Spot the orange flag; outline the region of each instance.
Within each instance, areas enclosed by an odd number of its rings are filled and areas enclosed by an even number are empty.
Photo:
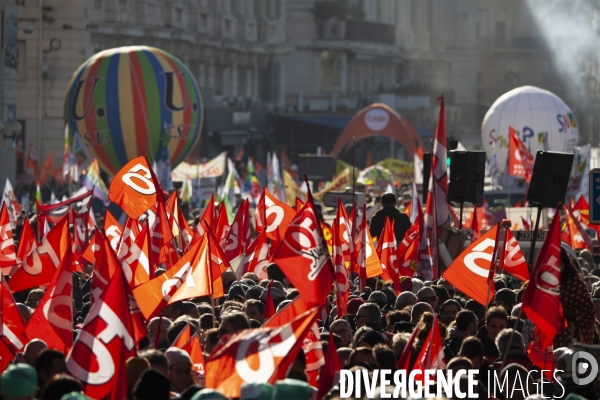
[[[145,222],[140,233],[128,249],[126,254],[120,261],[127,280],[131,288],[136,287],[150,280],[154,273],[155,267],[151,251],[151,241],[149,229]]]
[[[68,224],[68,218],[65,217],[54,227],[50,231],[42,240],[39,246],[34,249],[24,262],[22,266],[15,272],[10,281],[10,287],[13,292],[20,291],[34,287],[49,284],[54,276],[58,267],[68,251],[71,251],[70,244],[70,236]]]
[[[171,345],[171,347],[176,347],[182,349],[185,344],[191,339],[192,333],[191,328],[189,323],[188,322],[184,328],[175,339]]]
[[[40,185],[44,184],[47,178],[47,175],[53,176],[54,170],[54,152],[51,148],[46,160],[42,163],[42,167],[40,171],[40,175],[39,179]]]
[[[7,208],[6,207],[6,203],[3,203],[0,211],[0,265],[3,274],[8,274],[17,263],[15,248],[11,223]]]
[[[204,236],[201,240],[194,244],[170,270],[132,290],[142,313],[147,320],[155,316],[166,306],[174,302],[212,294],[211,290],[210,261],[211,256],[208,239]]]
[[[266,232],[263,231],[259,233],[252,243],[247,247],[243,263],[243,273],[252,272],[256,274],[259,280],[266,279],[268,278],[266,270],[266,266],[271,262],[268,257],[269,247],[267,240]]]
[[[100,248],[100,243],[99,245],[98,239],[100,236],[97,229],[96,229],[89,241],[88,245],[82,254],[82,259],[86,261],[91,264],[95,264],[95,255],[96,251]]]
[[[93,301],[99,298],[116,272],[122,269],[111,246],[108,241],[108,239],[101,234],[102,233],[97,231],[99,244],[100,247],[95,255],[95,262],[93,268],[93,277],[91,285],[91,294]],[[125,277],[129,283],[131,277]]]
[[[348,277],[348,271],[345,266],[343,250],[340,241],[341,235],[339,232],[341,225],[339,221],[339,211],[333,223],[333,235],[332,258],[334,266],[336,280],[335,290],[336,288],[336,305],[338,308],[338,316],[341,317],[347,315],[347,305],[350,288]]]
[[[235,258],[241,254],[246,252],[247,247],[250,243],[250,220],[248,210],[249,204],[248,200],[244,199],[237,211],[237,212],[225,239],[223,249],[227,260],[231,262]]]
[[[126,164],[117,174],[111,182],[109,192],[109,199],[118,205],[133,219],[137,219],[158,202],[163,203],[165,202],[164,194],[145,156],[141,156],[133,159]]]
[[[460,291],[486,307],[486,300],[489,302],[493,297],[494,284],[491,285],[489,297],[488,294],[488,278],[491,265],[492,255],[497,244],[496,240],[498,228],[497,225],[477,240],[469,245],[454,261],[446,271],[441,275]]]
[[[392,280],[394,288],[397,294],[401,293],[401,290],[399,278],[399,271],[397,265],[398,264],[397,257],[396,242],[394,228],[394,222],[388,218],[386,218],[384,228],[379,240],[377,248],[377,253],[381,261],[382,271],[382,278],[386,280]]]
[[[363,216],[360,229],[356,239],[354,249],[356,256],[356,264],[355,269],[357,269],[362,283],[365,284],[367,278],[379,276],[383,271],[380,260],[377,255],[376,249],[373,244],[366,220],[366,204],[363,210]]]
[[[256,232],[266,230],[267,237],[272,240],[279,241],[283,238],[288,227],[296,215],[296,211],[285,203],[280,201],[265,188],[264,188],[258,203],[255,214]]]
[[[72,257],[70,252],[66,252],[65,256],[61,261],[60,266],[27,325],[26,331],[29,341],[38,338],[42,338],[47,344],[49,348],[54,348],[66,354],[72,346],[73,342],[73,266]]]
[[[20,263],[21,262],[26,259],[37,246],[37,241],[35,233],[29,222],[29,218],[25,218],[25,220],[22,231],[16,256]]]
[[[117,251],[123,234],[123,228],[118,221],[107,208],[105,213],[104,228],[104,232],[112,247],[114,251]]]
[[[567,219],[568,228],[570,236],[571,242],[571,247],[576,250],[586,248],[593,253],[593,246],[590,239],[588,234],[585,230],[581,223],[578,219],[574,217],[573,213],[570,207],[564,204],[564,209],[566,213]]]
[[[314,309],[302,314],[291,321],[279,327],[267,327],[245,330],[233,335],[227,341],[221,340],[213,352],[207,364],[206,375],[206,387],[215,389],[228,398],[235,398],[240,397],[240,388],[244,382],[269,383],[273,384],[280,371],[287,371],[295,359],[302,345],[304,338],[317,318],[318,310]]]

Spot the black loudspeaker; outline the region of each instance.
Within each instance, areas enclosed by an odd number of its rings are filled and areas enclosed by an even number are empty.
[[[334,156],[327,155],[299,154],[298,165],[300,173],[306,173],[308,180],[319,181],[330,181],[334,172]]]
[[[534,206],[541,207],[556,208],[559,202],[564,202],[572,168],[574,155],[568,153],[544,151],[538,151],[536,157],[530,184],[527,196],[527,201]]]
[[[431,153],[428,152],[423,154],[423,177],[422,196],[423,206],[426,205],[428,193],[431,165]]]
[[[486,153],[483,151],[450,151],[451,162],[450,167],[450,179],[448,191],[448,201],[452,201],[458,203],[471,203],[478,206],[483,206],[483,195]]]

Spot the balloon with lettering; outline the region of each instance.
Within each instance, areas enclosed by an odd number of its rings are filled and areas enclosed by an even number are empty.
[[[488,160],[492,160],[493,148],[495,147],[497,162],[497,167],[500,172],[505,171],[508,152],[508,145],[509,125],[514,128],[518,136],[535,157],[538,150],[569,152],[573,152],[578,142],[578,124],[574,114],[568,106],[556,95],[546,90],[531,86],[524,86],[507,92],[495,101],[484,117],[481,134],[483,147],[486,151]]]
[[[202,100],[196,81],[185,65],[171,54],[156,48],[145,46],[130,46],[105,50],[93,56],[76,70],[67,89],[64,104],[64,118],[73,152],[87,151],[90,157],[96,158],[104,171],[113,175],[130,160],[138,156],[145,155],[152,166],[162,143],[168,146],[172,168],[180,163],[199,141],[203,118]]]

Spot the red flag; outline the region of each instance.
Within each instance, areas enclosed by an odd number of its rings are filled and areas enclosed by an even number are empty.
[[[227,234],[223,250],[227,260],[231,262],[236,257],[245,252],[250,242],[250,224],[248,210],[248,200],[243,200],[239,208],[238,209],[233,222]]]
[[[410,362],[412,355],[413,345],[416,339],[417,335],[419,331],[418,327],[415,327],[404,349],[402,354],[398,360],[397,365],[397,369],[402,370],[408,371],[410,367]]]
[[[20,263],[28,257],[31,253],[37,246],[37,240],[36,235],[34,231],[29,222],[29,218],[25,218],[21,235],[17,252],[17,259]],[[13,268],[13,274],[15,271]]]
[[[104,228],[104,232],[112,247],[114,251],[118,251],[118,246],[121,241],[121,238],[123,234],[123,228],[118,221],[107,208],[105,213]]]
[[[345,262],[349,263],[351,260],[351,256],[354,250],[354,242],[351,231],[350,224],[346,211],[342,203],[340,198],[338,198],[338,207],[336,216],[337,224],[337,233],[340,247],[343,253],[343,257]]]
[[[60,266],[28,323],[26,329],[26,333],[29,340],[41,338],[46,342],[49,348],[54,348],[66,354],[73,345],[73,266],[71,252],[67,251],[64,258],[62,258]]]
[[[210,260],[211,292],[214,298],[220,298],[225,295],[223,282],[222,279],[222,275],[226,270],[230,268],[229,262],[227,261],[223,252],[211,230],[207,230],[207,237],[210,254]]]
[[[584,195],[581,195],[575,204],[572,208],[574,215],[578,217],[581,222],[586,226],[590,225],[589,224],[589,205]]]
[[[269,246],[267,242],[266,232],[261,232],[247,248],[243,262],[243,273],[250,272],[255,273],[260,281],[268,278],[266,267],[270,264],[269,255]]]
[[[189,323],[188,322],[184,328],[175,339],[171,345],[171,347],[175,347],[178,348],[183,349],[183,346],[188,343],[188,342],[191,338],[192,334],[191,327]]]
[[[225,207],[225,203],[221,202],[217,210],[216,226],[214,231],[214,235],[217,240],[219,240],[219,244],[224,239],[228,232],[230,228],[228,220],[227,211]]]
[[[41,238],[45,232],[43,229],[54,226],[69,214],[69,210],[74,209],[76,214],[86,214],[90,208],[93,191],[91,190],[80,195],[58,203],[42,205],[43,204],[37,204],[38,224],[38,233]],[[68,222],[72,223],[75,221],[71,220]],[[43,221],[41,224],[38,222]]]
[[[344,264],[344,258],[343,249],[341,243],[341,239],[342,235],[339,232],[342,226],[339,220],[340,213],[338,208],[338,215],[333,223],[333,235],[332,258],[334,266],[336,281],[335,280],[336,298],[336,303],[338,310],[338,317],[342,317],[348,314],[347,309],[347,305],[350,289],[348,277],[348,272]]]
[[[524,230],[531,230],[531,226],[529,222],[522,217],[521,218],[523,224]]]
[[[447,161],[446,132],[445,113],[444,100],[443,95],[438,98],[440,104],[440,108],[433,151],[431,170],[431,177],[429,181],[429,194],[427,197],[425,222],[428,229],[432,228],[434,221],[433,216],[434,208],[433,194],[435,193],[436,220],[438,227],[447,222],[448,218],[448,204],[447,200],[448,188]]]
[[[54,171],[54,154],[53,149],[50,149],[49,153],[46,159],[42,164],[42,167],[40,171],[39,179],[40,185],[44,185],[46,181],[48,173],[51,177],[52,176]]]
[[[50,283],[67,251],[71,251],[70,244],[70,236],[68,226],[68,219],[64,218],[61,222],[56,225],[42,240],[39,246],[27,257],[22,266],[15,272],[10,281],[10,288],[15,292]]]
[[[514,237],[510,229],[507,226],[506,231],[505,242],[500,260],[499,270],[504,270],[509,273],[525,282],[530,279],[528,266],[523,254],[517,241]]]
[[[201,376],[201,380],[204,381],[204,377],[206,369],[206,364],[202,347],[200,339],[197,332],[191,338],[182,348],[184,350],[189,354],[192,361],[192,368],[196,373],[196,374]]]
[[[444,355],[444,342],[441,336],[438,319],[438,315],[433,315],[433,323],[429,333],[423,344],[415,362],[414,369],[424,370],[429,369],[444,370],[446,367],[446,361]]]
[[[361,221],[361,225],[356,239],[354,248],[356,263],[357,264],[353,267],[358,271],[362,286],[366,284],[366,279],[369,278],[379,276],[383,271],[375,246],[373,244],[372,240],[366,220],[366,205],[363,206],[363,217]]]
[[[39,172],[39,168],[38,159],[35,149],[30,141],[28,155],[26,166],[26,170],[27,174],[33,177],[37,177]]]
[[[124,257],[128,254],[130,248],[140,234],[140,230],[139,226],[138,221],[128,217],[126,221],[118,248],[119,249],[114,249],[118,259],[119,259],[120,263]]]
[[[285,203],[280,201],[265,188],[263,188],[263,192],[257,206],[255,215],[256,231],[259,232],[266,229],[267,237],[272,240],[279,241],[284,235],[287,228],[295,217],[296,213],[293,208],[289,206]]]
[[[567,326],[560,298],[561,260],[560,227],[560,214],[557,209],[540,252],[522,300],[522,309],[525,314],[540,330],[540,348],[545,348],[551,345],[556,334]]]
[[[335,278],[334,270],[318,221],[312,198],[309,193],[309,198],[304,206],[296,215],[288,227],[281,243],[273,257],[273,261],[278,265],[301,295],[308,301],[313,301],[319,305],[324,303]]]
[[[165,199],[161,188],[145,156],[141,156],[133,159],[126,164],[117,174],[111,182],[109,190],[109,199],[118,205],[133,219],[137,219],[144,213],[157,203],[164,203]]]
[[[100,234],[98,232],[98,228],[93,234],[88,244],[88,245],[82,254],[82,258],[86,261],[91,264],[95,264],[95,254],[97,250],[99,250],[100,246],[98,238],[100,238]]]
[[[8,274],[17,262],[14,242],[12,228],[8,211],[6,207],[6,203],[2,203],[0,214],[0,265],[3,274]]]
[[[494,285],[491,285],[489,297],[488,294],[488,277],[490,273],[491,262],[497,243],[497,237],[498,227],[496,226],[476,241],[470,244],[454,261],[446,271],[442,275],[445,279],[453,285],[460,291],[486,307],[486,300],[489,302],[493,297]]]
[[[471,241],[474,241],[478,239],[481,235],[478,218],[477,206],[475,204],[474,209],[472,214],[471,225]]]
[[[13,359],[17,352],[23,351],[24,346],[27,342],[27,338],[25,332],[25,322],[6,283],[1,273],[0,276],[0,292],[0,350],[0,371],[2,371],[7,367],[9,362]]]
[[[324,366],[321,370],[318,389],[317,400],[321,400],[339,381],[341,367],[333,334],[330,334],[326,353]]]
[[[567,222],[571,240],[571,247],[576,250],[579,249],[583,249],[587,248],[591,252],[593,253],[593,246],[590,238],[587,232],[579,220],[573,214],[571,208],[564,204],[564,209],[565,209],[567,218]]]
[[[109,240],[100,233],[102,232],[97,232],[99,236],[99,245],[100,247],[95,255],[95,262],[93,268],[93,277],[91,285],[91,295],[93,301],[99,298],[102,293],[106,288],[111,279],[117,271],[122,269],[111,246],[108,241]],[[131,276],[129,276],[125,279],[130,282]],[[130,270],[127,271],[131,274]]]
[[[395,290],[397,294],[401,293],[401,290],[399,278],[399,271],[397,267],[397,257],[396,242],[394,228],[394,222],[388,218],[386,218],[384,229],[380,237],[377,248],[377,253],[381,261],[381,264],[383,271],[381,275],[383,279],[392,281]]]
[[[179,201],[177,197],[177,192],[173,192],[167,202],[167,214],[172,231],[173,236],[179,236],[183,242],[186,247],[191,241],[193,235],[193,231],[189,226],[179,206]]]
[[[219,342],[213,352],[207,364],[206,381],[206,387],[215,389],[228,398],[240,397],[240,389],[243,383],[247,382],[264,383],[273,383],[280,371],[286,371],[296,358],[305,337],[316,319],[318,312],[316,308],[302,314],[293,320],[279,327],[267,327],[245,330]]]
[[[196,228],[196,231],[192,240],[192,244],[195,242],[194,237],[197,241],[203,234],[204,236],[206,224],[212,229],[214,228],[215,212],[214,205],[215,199],[213,194],[207,204],[207,206],[202,215]]]
[[[534,157],[525,146],[521,140],[517,136],[511,125],[509,128],[509,145],[508,168],[508,175],[514,175],[525,176],[527,182],[530,181],[533,169],[534,161]]]
[[[273,301],[271,292],[271,288],[274,282],[273,280],[270,280],[268,284],[266,289],[267,293],[266,294],[265,303],[264,320],[267,320],[271,318],[276,312]]]
[[[123,274],[119,270],[109,282],[106,289],[92,305],[83,327],[67,358],[67,368],[70,374],[81,381],[84,393],[91,398],[99,398],[122,399],[127,398],[127,376],[125,364],[127,359],[136,354],[135,313],[132,313],[129,302],[124,300],[130,298],[130,290]]]
[[[208,241],[205,236],[203,239],[195,243],[170,270],[132,290],[142,313],[147,320],[157,315],[167,305],[177,301],[204,296],[211,294],[211,279],[210,250]]]
[[[294,207],[296,212],[298,211],[303,207],[304,203],[300,198],[296,197],[295,202],[295,207]]]

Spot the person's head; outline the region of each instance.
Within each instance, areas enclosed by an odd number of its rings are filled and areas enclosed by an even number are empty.
[[[484,361],[484,350],[482,342],[476,336],[470,336],[472,337],[465,338],[462,343],[459,351],[458,356],[465,357],[472,361],[473,368],[479,369]]]
[[[397,360],[398,360],[404,351],[406,346],[408,343],[410,337],[408,333],[401,332],[394,334],[394,335],[392,339],[392,349],[395,354]]]
[[[378,344],[385,344],[386,339],[378,332],[371,329],[366,331],[359,335],[356,341],[356,348],[361,347],[365,347],[372,348]]]
[[[431,287],[435,292],[438,299],[437,306],[438,307],[450,298],[446,288],[440,285],[432,285]]]
[[[206,330],[210,329],[214,327],[214,318],[212,314],[211,313],[202,314],[199,320],[200,324],[200,329],[202,330]]]
[[[494,300],[494,305],[502,307],[506,310],[507,314],[511,313],[512,309],[516,303],[516,293],[512,290],[508,288],[504,288],[495,293]]]
[[[401,322],[410,322],[411,316],[409,311],[405,310],[392,310],[386,314],[385,318],[386,322],[386,330],[389,332],[393,332],[395,324]]]
[[[186,319],[180,319],[182,320],[175,321],[169,328],[167,332],[167,337],[170,346],[176,340],[178,336],[183,330],[187,328],[188,324],[190,326],[191,334],[195,334],[197,330],[196,324]]]
[[[37,400],[49,400],[60,399],[64,395],[73,392],[81,392],[82,388],[79,380],[67,374],[61,373],[53,376],[49,379],[41,390]]]
[[[380,309],[382,309],[386,306],[387,302],[387,297],[385,293],[381,291],[373,291],[369,296],[367,302],[376,304],[378,305]]]
[[[378,344],[373,347],[372,351],[377,363],[379,368],[393,370],[396,368],[396,358],[394,352],[385,344]]]
[[[486,311],[485,307],[480,304],[476,301],[472,299],[469,299],[465,304],[464,309],[473,311],[478,318],[480,320],[484,319]]]
[[[460,304],[454,299],[449,299],[444,302],[440,307],[439,312],[440,317],[448,324],[456,319],[457,314],[460,312],[461,308]]]
[[[67,372],[65,354],[55,349],[48,349],[48,348],[39,352],[35,362],[35,368],[38,376],[38,380],[41,388],[55,374]]]
[[[36,371],[33,367],[27,364],[22,363],[18,364],[9,365],[4,371],[0,377],[0,391],[2,394],[3,400],[33,400],[37,387],[37,381],[38,379]]]
[[[454,298],[454,296],[456,292],[455,288],[451,283],[447,281],[443,278],[440,278],[438,281],[438,285],[440,285],[442,286],[446,289],[449,296],[449,298]]]
[[[183,301],[179,301],[172,303],[163,308],[162,312],[163,316],[173,321],[183,314]]]
[[[169,367],[167,358],[164,353],[158,350],[153,349],[149,349],[144,351],[140,353],[140,357],[143,357],[148,360],[152,369],[159,371],[167,376]]]
[[[424,287],[424,282],[421,280],[417,278],[412,278],[412,284],[413,290],[412,288],[412,293],[417,294],[420,289]]]
[[[221,316],[221,322],[219,327],[218,332],[219,337],[226,335],[230,335],[241,331],[245,329],[250,329],[250,324],[248,318],[243,312],[239,311],[229,311]]]
[[[44,291],[40,289],[35,289],[30,291],[27,297],[26,302],[28,304],[33,304],[37,305],[42,298],[44,294]]]
[[[371,303],[365,303],[360,306],[358,310],[355,318],[355,322],[357,329],[363,326],[368,325],[372,323],[381,321],[381,312],[377,304]]]
[[[270,263],[266,268],[268,279],[273,280],[279,281],[280,283],[285,284],[286,280],[286,276],[280,268],[276,263]]]
[[[407,306],[416,304],[418,300],[417,301],[417,297],[414,293],[406,291],[400,294],[396,299],[395,304],[395,309],[400,310],[404,309]]]
[[[425,302],[429,303],[434,310],[435,310],[438,304],[438,298],[436,293],[434,289],[430,287],[423,287],[417,292],[417,296],[418,302]]]
[[[395,207],[396,205],[396,195],[390,192],[387,192],[382,195],[381,199],[381,203],[383,207]]]
[[[228,293],[231,286],[234,282],[236,282],[237,278],[234,272],[228,269],[228,270],[224,271],[221,275],[223,287],[225,293]]]
[[[264,320],[265,305],[261,301],[253,299],[249,299],[251,300],[246,301],[243,306],[243,310],[249,319],[255,320],[263,324]]]
[[[346,319],[339,319],[334,321],[334,322],[330,324],[330,332],[339,336],[342,340],[344,346],[350,346],[352,342],[352,333],[353,335],[352,329],[350,325]]]
[[[305,372],[306,366],[306,359],[304,351],[300,349],[297,356],[288,372],[287,378],[291,379],[295,379],[306,382],[308,380]]]
[[[180,393],[189,386],[194,384],[191,358],[187,352],[181,349],[173,347],[169,347],[165,353],[169,364],[168,376],[172,386],[176,392]]]
[[[201,316],[200,315],[197,305],[192,302],[186,301],[182,303],[182,311],[184,315],[187,315],[192,318],[197,319]]]
[[[453,376],[456,376],[456,373],[460,370],[468,370],[473,368],[472,362],[468,358],[464,357],[453,357],[448,363],[446,367],[446,371],[451,371],[453,372]]]
[[[517,331],[513,331],[512,327],[499,332],[495,340],[495,343],[499,351],[501,357],[508,353],[526,355],[526,348],[523,339],[522,335]],[[508,347],[510,342],[510,348]]]
[[[47,344],[43,340],[39,339],[33,339],[25,345],[23,358],[26,363],[34,367],[37,356],[43,350],[47,348]]]
[[[365,347],[360,347],[353,350],[350,354],[348,361],[348,365],[353,366],[362,363],[369,365],[370,369],[374,369],[378,368],[376,359],[373,353],[371,348]]]
[[[170,394],[171,384],[169,379],[166,374],[152,368],[143,372],[137,382],[136,382],[132,391],[135,399],[170,399]]]
[[[486,315],[486,319],[485,326],[488,332],[488,339],[495,341],[496,337],[501,331],[507,327],[508,318],[505,309],[502,307],[490,307]]]
[[[207,354],[211,354],[219,340],[219,335],[218,330],[217,328],[213,328],[206,331],[205,332],[204,337],[205,335],[205,341],[204,350]]]
[[[154,317],[149,321],[147,326],[148,330],[148,338],[153,345],[156,339],[157,332],[159,331],[158,348],[165,348],[169,346],[168,337],[168,330],[172,323],[168,318],[162,317]]]
[[[479,320],[473,312],[469,310],[461,310],[456,316],[455,320],[456,324],[455,326],[457,330],[461,332],[467,337],[475,335],[477,333]]]
[[[411,323],[416,324],[418,323],[421,318],[421,317],[425,312],[429,312],[433,314],[434,310],[432,306],[427,302],[419,302],[414,305],[411,310]]]

